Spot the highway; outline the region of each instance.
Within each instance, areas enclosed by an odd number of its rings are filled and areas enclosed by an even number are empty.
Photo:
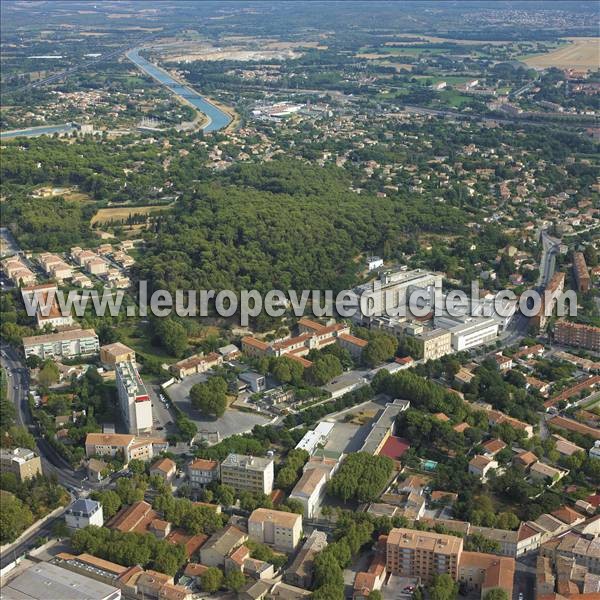
[[[425,107],[410,105],[403,105],[402,108],[406,111],[414,114],[450,117],[460,120],[506,124],[526,125],[566,130],[580,129],[585,126],[578,123],[571,123],[562,121],[558,122],[553,122],[549,120],[543,121],[528,120],[523,118],[512,118],[488,116],[477,114],[462,113],[450,110],[423,108]]]
[[[174,31],[162,30],[151,35],[146,35],[127,44],[91,60],[86,61],[82,63],[23,86],[12,91],[17,93],[26,89],[39,87],[52,82],[57,81],[80,70],[115,57],[119,55],[127,52],[161,35],[170,35]]]

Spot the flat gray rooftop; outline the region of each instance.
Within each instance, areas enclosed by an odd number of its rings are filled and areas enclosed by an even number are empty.
[[[46,600],[50,599],[71,600],[100,600],[115,599],[120,597],[120,592],[117,588],[105,584],[50,563],[40,563],[32,566],[1,589],[2,600]]]

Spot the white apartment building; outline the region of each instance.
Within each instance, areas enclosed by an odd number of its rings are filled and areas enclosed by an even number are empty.
[[[66,263],[63,259],[55,254],[49,253],[42,253],[37,258],[39,263],[47,274],[59,281],[72,277],[72,267]]]
[[[119,402],[122,414],[129,433],[138,434],[144,432],[152,431],[153,420],[151,401],[144,384],[137,370],[136,364],[132,361],[126,361],[117,364],[115,369],[116,373],[116,379]]]
[[[291,551],[295,549],[300,541],[302,533],[302,516],[298,514],[262,508],[257,508],[250,516],[248,520],[248,534],[249,538],[258,542],[270,545],[278,549],[286,551]]]
[[[274,463],[273,459],[242,455],[231,453],[227,457],[221,464],[221,483],[229,485],[238,491],[247,491],[268,494],[272,493],[274,477]]]
[[[52,334],[24,337],[23,342],[24,354],[26,358],[32,355],[36,355],[43,360],[57,357],[68,358],[91,355],[99,352],[99,342],[98,337],[93,329],[75,329]]]
[[[498,337],[499,327],[498,321],[491,317],[472,317],[468,316],[456,317],[452,317],[446,315],[434,318],[435,326],[449,330],[452,335],[452,346],[455,352],[464,350],[494,341]]]
[[[35,274],[31,271],[19,256],[13,256],[3,260],[1,263],[4,274],[17,286],[21,285],[28,286],[35,284],[36,278]]]
[[[67,527],[74,529],[81,529],[91,525],[102,527],[104,523],[102,506],[99,502],[86,498],[81,498],[74,501],[65,513],[65,519]]]
[[[310,518],[315,517],[325,493],[328,477],[328,472],[324,469],[315,468],[306,470],[298,481],[290,494],[289,498],[298,500],[304,506],[304,518]]]
[[[3,472],[8,472],[12,473],[17,477],[18,481],[22,482],[36,477],[42,474],[41,458],[31,450],[26,448],[14,448],[12,449],[0,449],[0,470]]]

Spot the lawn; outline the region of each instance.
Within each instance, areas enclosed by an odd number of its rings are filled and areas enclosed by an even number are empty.
[[[425,75],[419,75],[414,78],[421,81],[425,81],[430,80],[430,86],[443,81],[450,85],[460,85],[473,80],[475,78],[472,76],[463,76]]]
[[[118,327],[118,335],[119,341],[132,348],[139,355],[143,357],[150,357],[159,358],[166,363],[173,363],[180,359],[166,353],[162,347],[153,345],[151,341],[151,334],[149,330],[149,324],[140,321],[136,323],[132,322],[121,323]]]
[[[438,97],[432,104],[436,105],[441,104],[445,106],[450,106],[456,108],[460,108],[463,104],[467,103],[472,100],[472,97],[466,95],[454,90],[443,90],[438,93]]]

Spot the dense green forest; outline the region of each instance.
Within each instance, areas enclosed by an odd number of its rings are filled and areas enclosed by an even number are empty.
[[[358,195],[350,191],[344,171],[335,168],[323,169],[299,161],[279,160],[263,165],[242,166],[231,170],[228,184],[209,183],[200,185],[194,194],[183,198],[171,215],[161,222],[157,237],[149,242],[146,254],[139,264],[139,278],[149,280],[154,288],[170,289],[195,287],[199,289],[309,289],[316,288],[338,290],[353,284],[357,267],[354,259],[360,252],[376,250],[385,243],[396,244],[416,230],[460,233],[463,229],[463,216],[459,210],[424,200],[406,197],[377,198],[370,195]]]

